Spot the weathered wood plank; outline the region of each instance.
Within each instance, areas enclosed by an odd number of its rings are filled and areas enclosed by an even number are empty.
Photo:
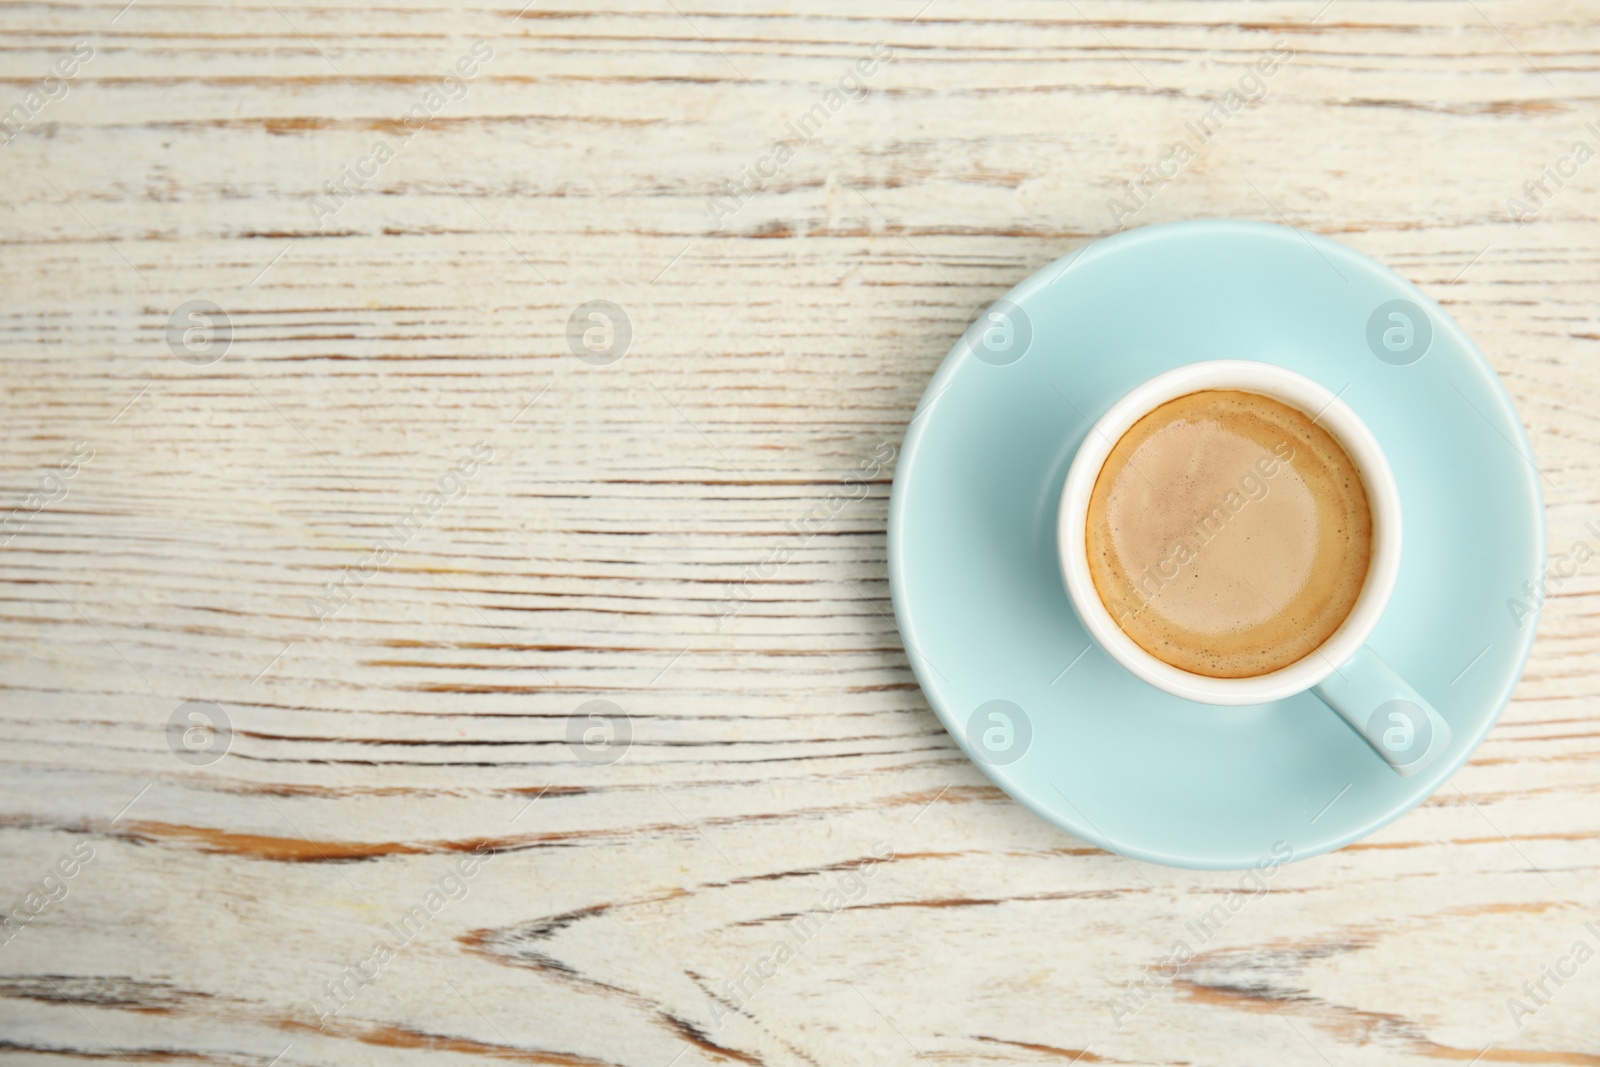
[[[814,1063],[1600,1063],[1598,963],[1555,985],[1579,939],[1599,950],[1600,563],[1580,568],[1551,598],[1524,685],[1477,758],[1429,803],[1363,843],[1286,869],[1175,977],[1161,962],[1239,877],[1166,870],[1113,857],[1053,830],[991,788],[946,737],[917,689],[888,611],[884,533],[892,462],[818,535],[800,540],[790,526],[882,446],[897,446],[927,378],[977,309],[1051,259],[1126,225],[1208,215],[1287,220],[1378,256],[1440,299],[1479,342],[1518,402],[1545,478],[1552,552],[1565,552],[1600,515],[1596,163],[1529,205],[1526,191],[1580,139],[1598,147],[1600,26],[1583,3],[823,2],[799,12],[716,2],[581,5],[189,6],[140,1],[0,7],[0,105],[30,112],[0,153],[2,505],[30,512],[0,551],[0,841],[7,907],[44,903],[0,950],[0,1041],[8,1060],[347,1063],[519,1061],[562,1064]],[[1274,46],[1293,53],[1183,171],[1124,220],[1108,204]],[[727,191],[880,41],[894,53],[760,188]],[[621,362],[591,367],[567,349],[567,316],[591,299],[623,306],[634,335]],[[221,761],[192,767],[167,748],[167,718],[189,699],[224,707],[236,731]],[[223,307],[233,332],[224,360],[195,366],[167,345],[168,314],[193,298]],[[567,721],[589,699],[613,700],[631,719],[632,745],[609,766],[575,757]],[[391,533],[480,442],[494,451],[417,530]],[[785,545],[795,555],[719,628],[733,582]],[[79,41],[93,48],[56,100],[26,96]],[[35,515],[25,499],[76,451],[92,450]],[[316,600],[353,567],[362,580],[320,626]],[[849,904],[812,929],[791,925],[832,893]],[[1142,981],[1149,1001],[1129,1015],[1110,1006]],[[362,575],[374,542],[389,535],[396,554]],[[481,41],[475,74],[442,80]]]

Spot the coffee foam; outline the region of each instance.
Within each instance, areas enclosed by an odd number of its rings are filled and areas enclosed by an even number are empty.
[[[1372,518],[1366,492],[1355,464],[1337,441],[1308,415],[1273,398],[1242,391],[1206,390],[1174,399],[1144,416],[1117,442],[1097,478],[1088,507],[1086,538],[1089,571],[1103,604],[1126,634],[1155,657],[1190,673],[1223,678],[1254,677],[1286,667],[1318,649],[1349,615],[1365,582],[1372,551]]]

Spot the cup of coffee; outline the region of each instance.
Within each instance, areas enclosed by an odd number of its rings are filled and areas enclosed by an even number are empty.
[[[1350,723],[1402,776],[1417,773],[1447,748],[1451,730],[1437,711],[1367,645],[1397,583],[1402,541],[1400,498],[1392,471],[1373,433],[1337,395],[1311,379],[1273,364],[1225,359],[1186,365],[1145,382],[1121,398],[1091,429],[1069,469],[1060,503],[1058,537],[1066,589],[1091,638],[1132,674],[1170,694],[1205,704],[1234,706],[1266,703],[1311,690]]]

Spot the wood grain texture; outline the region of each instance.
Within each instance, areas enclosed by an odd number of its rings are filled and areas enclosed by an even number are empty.
[[[1050,260],[1117,228],[1109,202],[1280,41],[1293,57],[1127,225],[1211,215],[1290,221],[1381,258],[1440,300],[1481,344],[1519,405],[1544,475],[1552,553],[1565,552],[1599,514],[1600,162],[1585,162],[1521,224],[1508,206],[1600,118],[1600,23],[1588,0],[1214,3],[999,0],[826,0],[792,9],[718,0],[361,6],[111,2],[0,5],[0,107],[25,109],[0,157],[3,506],[21,514],[0,538],[0,903],[29,915],[0,947],[0,1056],[7,1062],[704,1064],[1600,1064],[1600,962],[1564,963],[1578,940],[1600,948],[1600,559],[1556,589],[1518,696],[1476,757],[1432,800],[1363,843],[1288,868],[1175,976],[1159,973],[1173,942],[1238,880],[1125,861],[1058,832],[994,790],[944,733],[916,686],[888,610],[884,530],[892,462],[812,537],[792,527],[882,446],[897,446],[928,376],[978,308]],[[713,204],[879,42],[894,53],[736,212]],[[625,359],[595,367],[568,351],[567,317],[591,299],[624,307],[634,334]],[[168,314],[195,298],[223,307],[233,330],[224,359],[194,366],[168,346]],[[234,732],[223,759],[191,766],[169,749],[168,717],[195,699],[225,708]],[[575,758],[568,719],[598,698],[630,717],[632,746],[610,765]],[[427,501],[479,442],[492,451],[447,503]],[[441,80],[478,41],[493,53],[458,90]],[[81,41],[94,50],[62,88],[40,82]],[[1506,1002],[1542,979],[1548,1003],[1514,1022]],[[381,139],[396,147],[370,178],[347,178]],[[315,604],[332,581],[349,601],[319,626]],[[794,555],[764,582],[743,577],[784,546]],[[1144,1006],[1119,1019],[1109,1005],[1142,981]],[[733,582],[750,600],[719,627]]]

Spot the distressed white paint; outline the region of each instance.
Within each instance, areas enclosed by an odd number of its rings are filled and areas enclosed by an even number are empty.
[[[1294,53],[1130,224],[1210,215],[1287,220],[1380,257],[1440,299],[1480,343],[1520,405],[1543,471],[1554,553],[1597,520],[1597,163],[1583,167],[1523,226],[1506,201],[1594,131],[1600,29],[1586,3],[1140,3],[878,0],[765,10],[718,0],[632,0],[614,15],[549,0],[499,8],[113,3],[0,10],[0,105],[11,107],[81,40],[95,53],[0,153],[4,505],[11,508],[81,441],[94,455],[0,552],[0,850],[8,908],[83,841],[94,856],[0,953],[0,1038],[18,1063],[116,1059],[337,1065],[518,1059],[561,1064],[1001,1062],[1234,1063],[1600,1063],[1600,963],[1589,963],[1517,1030],[1506,1002],[1596,932],[1600,560],[1560,586],[1518,697],[1476,758],[1435,799],[1362,844],[1287,869],[1120,1029],[1107,1001],[1162,960],[1237,878],[1135,865],[1060,834],[988,786],[946,737],[916,687],[888,612],[883,529],[890,468],[815,537],[788,527],[885,443],[897,445],[926,379],[975,310],[1041,265],[1116,227],[1107,202],[1276,46]],[[500,848],[345,1008],[318,1030],[314,999],[480,842]],[[482,440],[494,456],[319,629],[311,602]],[[894,55],[733,215],[710,203],[881,41]],[[188,767],[167,749],[165,722],[183,700],[216,701],[238,731],[221,762]],[[626,307],[635,335],[620,363],[591,367],[566,349],[568,314],[596,298]],[[580,762],[566,744],[568,716],[590,699],[611,699],[632,718],[633,748],[610,766]],[[168,312],[197,297],[226,308],[234,335],[224,360],[192,367],[167,349]],[[479,40],[494,52],[412,138],[394,127]],[[848,876],[853,901],[774,967],[787,916],[823,905]],[[719,630],[725,585],[787,545],[794,556]],[[398,147],[334,214],[311,204],[384,137]]]

